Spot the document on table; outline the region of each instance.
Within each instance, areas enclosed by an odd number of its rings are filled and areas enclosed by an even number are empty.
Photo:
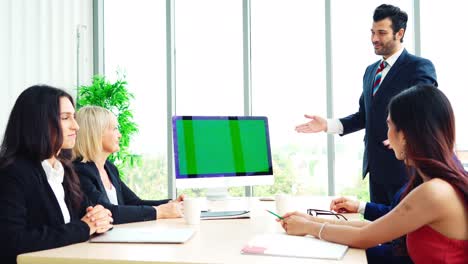
[[[210,211],[206,212],[202,212],[201,215],[201,220],[206,220],[225,219],[237,219],[250,218],[250,212],[248,211]]]
[[[113,229],[103,234],[97,235],[91,238],[89,242],[96,243],[184,243],[190,239],[194,234],[196,230],[189,228],[172,228],[162,229],[146,228],[114,227]]]
[[[244,254],[253,254],[277,256],[297,257],[308,258],[330,259],[339,260],[344,256],[348,248],[348,246],[320,240],[312,236],[293,236],[285,234],[275,233],[273,234],[265,234],[257,235],[247,243],[241,251]]]

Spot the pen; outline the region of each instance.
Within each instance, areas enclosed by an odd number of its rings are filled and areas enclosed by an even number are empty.
[[[269,210],[265,210],[275,216],[281,220],[283,220],[285,219],[281,216]]]

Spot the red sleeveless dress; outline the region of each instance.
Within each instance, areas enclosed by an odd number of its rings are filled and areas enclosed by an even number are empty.
[[[426,225],[408,234],[406,239],[408,254],[415,263],[439,263],[468,264],[468,240],[460,240],[448,238],[430,227],[431,226]]]

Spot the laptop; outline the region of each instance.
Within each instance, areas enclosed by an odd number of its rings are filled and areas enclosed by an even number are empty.
[[[89,242],[96,243],[166,243],[171,244],[184,243],[190,239],[194,234],[196,230],[189,228],[176,228],[166,229],[144,228],[136,228],[114,227],[113,229],[103,234],[98,235],[91,238]]]

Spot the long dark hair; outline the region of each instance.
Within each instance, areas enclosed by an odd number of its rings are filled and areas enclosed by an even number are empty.
[[[79,180],[71,165],[69,150],[60,150],[63,143],[63,139],[60,118],[60,98],[64,97],[69,99],[72,104],[74,104],[73,98],[67,93],[60,89],[45,85],[36,85],[30,87],[23,91],[17,99],[11,112],[6,128],[2,144],[0,148],[0,168],[6,167],[19,157],[25,158],[36,162],[40,162],[55,156],[62,164],[65,170],[64,185],[66,192],[66,197],[75,209],[79,208],[83,199],[83,195],[81,191]]]
[[[439,178],[449,183],[460,192],[463,197],[465,204],[468,204],[468,173],[459,165],[454,157],[455,131],[455,120],[452,108],[449,101],[442,91],[431,85],[420,84],[404,91],[394,97],[390,102],[388,107],[391,120],[398,131],[402,131],[405,136],[406,142],[406,159],[411,161],[412,173],[407,187],[402,196],[402,199],[413,189],[423,182],[420,173],[430,178]]]

